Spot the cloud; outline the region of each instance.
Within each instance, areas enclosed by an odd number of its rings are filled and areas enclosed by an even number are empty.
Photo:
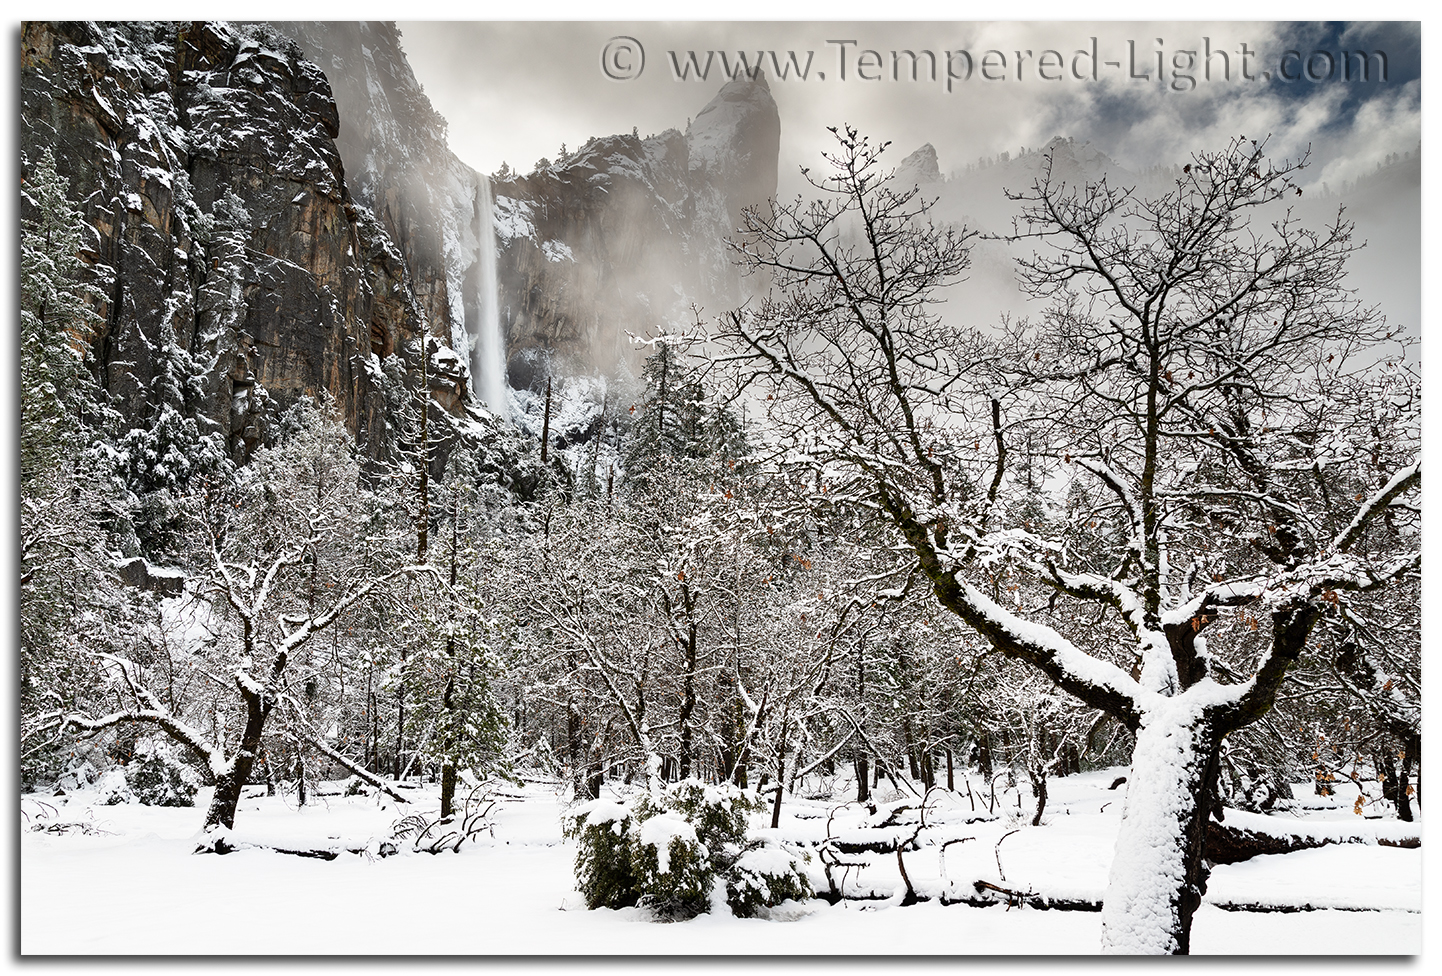
[[[437,108],[449,119],[452,148],[471,165],[491,173],[504,161],[525,172],[542,156],[554,158],[562,142],[573,149],[592,136],[637,130],[643,135],[684,126],[722,86],[721,51],[731,66],[743,51],[750,66],[761,56],[782,121],[779,194],[787,197],[805,191],[798,167],[815,165],[833,142],[825,127],[850,122],[875,139],[893,141],[892,164],[925,142],[934,145],[943,174],[963,171],[977,160],[1044,145],[1057,135],[1088,143],[1133,172],[1185,162],[1197,151],[1220,148],[1237,135],[1266,140],[1275,158],[1310,158],[1302,178],[1309,206],[1326,183],[1335,191],[1375,172],[1379,161],[1419,149],[1421,126],[1419,24],[1404,22],[1339,24],[1086,22],[992,23],[777,22],[755,23],[551,23],[402,23],[405,51]],[[1373,192],[1380,202],[1359,228],[1372,243],[1359,261],[1358,283],[1369,297],[1387,295],[1407,321],[1417,322],[1418,225],[1415,187],[1403,181]],[[647,53],[641,77],[622,83],[601,73],[601,47],[616,34],[637,38]],[[1386,55],[1387,80],[1345,81],[1342,68],[1349,51],[1355,76],[1359,51]],[[691,52],[713,66],[706,81],[675,79]],[[796,79],[793,65],[808,68],[805,82]],[[788,80],[775,78],[778,65],[788,68]]]
[[[706,82],[676,81],[672,60],[686,68],[689,51],[703,64],[709,52],[746,53],[749,64],[761,52],[783,120],[782,188],[800,189],[794,173],[826,147],[826,126],[848,121],[907,152],[927,141],[936,146],[944,172],[980,158],[1065,135],[1090,142],[1131,168],[1171,163],[1238,133],[1271,137],[1275,150],[1296,155],[1310,143],[1320,171],[1350,173],[1375,145],[1375,156],[1418,141],[1418,25],[1405,23],[1334,25],[1202,23],[805,23],[403,23],[404,43],[413,67],[451,126],[452,148],[477,167],[491,172],[504,160],[525,171],[539,158],[598,135],[638,128],[643,134],[685,125],[722,83],[717,58]],[[1297,58],[1278,64],[1286,50],[1308,56],[1317,51],[1386,50],[1390,81],[1370,84],[1279,80],[1306,67]],[[645,70],[634,82],[610,81],[600,72],[600,48],[615,34],[636,37],[648,51]],[[811,64],[807,81],[777,81],[770,52],[780,66]],[[919,81],[910,80],[912,54],[916,53]],[[947,91],[948,57],[955,76]]]

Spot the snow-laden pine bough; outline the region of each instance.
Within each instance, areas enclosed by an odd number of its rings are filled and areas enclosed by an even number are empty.
[[[932,224],[918,189],[897,185],[879,163],[883,149],[849,127],[839,130],[827,177],[803,173],[822,199],[748,212],[738,254],[749,267],[771,276],[771,295],[723,318],[718,362],[734,371],[734,396],[758,399],[789,449],[780,463],[807,465],[830,487],[816,503],[874,513],[904,542],[904,567],[925,581],[937,601],[1006,655],[1031,665],[1079,700],[1120,720],[1136,736],[1130,780],[1103,912],[1103,951],[1185,954],[1207,877],[1202,851],[1223,738],[1268,713],[1292,664],[1318,642],[1315,626],[1324,619],[1346,630],[1352,610],[1420,573],[1418,419],[1415,371],[1397,334],[1342,286],[1352,229],[1339,218],[1319,232],[1301,228],[1287,208],[1302,162],[1272,164],[1258,142],[1238,138],[1221,151],[1199,153],[1155,200],[1101,182],[1069,186],[1053,167],[1055,145],[1021,204],[1013,241],[1033,240],[1046,250],[1018,263],[1024,291],[1049,304],[1039,324],[1005,321],[991,332],[967,331],[941,319],[937,289],[955,283],[969,264],[969,232]],[[1022,595],[1050,591],[1033,607]]]

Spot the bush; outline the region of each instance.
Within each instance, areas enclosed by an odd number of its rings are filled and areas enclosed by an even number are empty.
[[[575,867],[577,884],[590,908],[650,907],[658,917],[673,920],[691,918],[709,909],[713,890],[722,885],[734,912],[751,918],[763,907],[772,907],[789,898],[809,898],[811,887],[796,863],[797,857],[774,847],[756,849],[747,842],[748,813],[761,808],[758,800],[733,786],[711,786],[690,779],[654,795],[642,794],[620,804],[599,800],[583,804],[567,816],[566,835],[579,841]]]
[[[101,777],[95,785],[96,795],[96,804],[101,805],[117,805],[131,802],[134,798],[125,773],[124,769],[112,769]]]
[[[144,805],[174,807],[192,807],[198,787],[193,774],[176,756],[169,744],[154,741],[138,746],[136,758],[125,767],[125,780],[134,799]]]
[[[628,842],[633,824],[632,814],[628,807],[597,799],[583,805],[568,814],[565,835],[578,841],[578,851],[574,866],[578,887],[586,897],[587,908],[594,909],[603,907],[617,909],[636,905],[640,897],[632,867]]]
[[[805,854],[797,855],[775,845],[768,844],[744,851],[729,871],[726,886],[726,900],[735,916],[745,918],[756,917],[763,908],[773,908],[787,900],[806,900],[814,894],[808,878],[800,864],[809,857]]]
[[[72,761],[66,771],[56,778],[53,789],[59,794],[65,794],[88,788],[96,783],[101,779],[101,775],[94,765],[87,759],[82,759],[77,762]]]
[[[660,917],[672,920],[694,917],[709,908],[709,896],[715,876],[710,863],[708,849],[698,840],[696,828],[681,816],[668,812],[661,812],[642,821],[630,834],[627,845],[635,887],[641,894],[638,904],[650,908]]]
[[[748,814],[763,809],[764,803],[731,784],[710,785],[689,779],[676,784],[665,792],[667,804],[694,826],[698,841],[708,849],[712,870],[720,874],[730,868],[747,844]]]

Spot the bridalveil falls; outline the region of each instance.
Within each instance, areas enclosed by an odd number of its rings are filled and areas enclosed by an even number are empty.
[[[497,258],[491,186],[487,177],[481,174],[477,197],[478,228],[479,312],[477,320],[467,322],[470,339],[470,373],[473,394],[488,405],[492,412],[504,418],[509,418],[509,398],[506,386],[506,372],[504,346],[500,328],[496,262]]]

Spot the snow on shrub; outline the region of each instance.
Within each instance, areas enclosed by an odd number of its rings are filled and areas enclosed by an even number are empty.
[[[101,778],[101,774],[89,760],[82,760],[71,766],[56,779],[54,786],[57,795],[70,793],[89,788]]]
[[[632,825],[631,811],[625,806],[601,800],[586,803],[570,812],[566,818],[564,835],[578,841],[578,851],[574,865],[578,889],[584,894],[588,908],[622,908],[636,905],[640,896],[632,870],[628,842]]]
[[[575,866],[577,885],[590,908],[650,907],[658,917],[670,920],[689,918],[708,910],[714,893],[723,888],[732,909],[744,917],[754,916],[762,906],[773,907],[788,898],[809,898],[812,890],[798,864],[806,856],[789,854],[774,846],[762,848],[747,839],[748,813],[761,808],[758,800],[730,785],[715,786],[688,779],[654,795],[642,794],[620,803],[598,800],[583,804],[567,814],[566,835],[579,843]]]
[[[668,812],[660,812],[641,822],[629,839],[628,847],[635,886],[641,894],[638,904],[652,909],[658,917],[674,920],[693,917],[707,909],[715,875],[711,868],[708,849],[698,840],[696,829],[681,816]]]
[[[763,804],[732,784],[711,785],[692,778],[673,785],[665,793],[667,804],[694,826],[698,841],[708,849],[711,869],[717,873],[726,871],[740,854],[747,842],[748,814],[762,808]]]
[[[143,805],[173,807],[193,806],[198,787],[195,775],[178,757],[169,743],[151,740],[138,744],[136,757],[125,767],[124,778],[134,799]]]
[[[756,917],[764,909],[774,908],[787,900],[806,900],[814,894],[803,865],[808,856],[791,852],[774,843],[744,851],[736,861],[729,872],[726,884],[726,900],[735,916],[745,918]]]
[[[103,775],[95,785],[95,802],[99,805],[117,805],[132,802],[133,796],[124,769],[117,768],[109,771]]]

